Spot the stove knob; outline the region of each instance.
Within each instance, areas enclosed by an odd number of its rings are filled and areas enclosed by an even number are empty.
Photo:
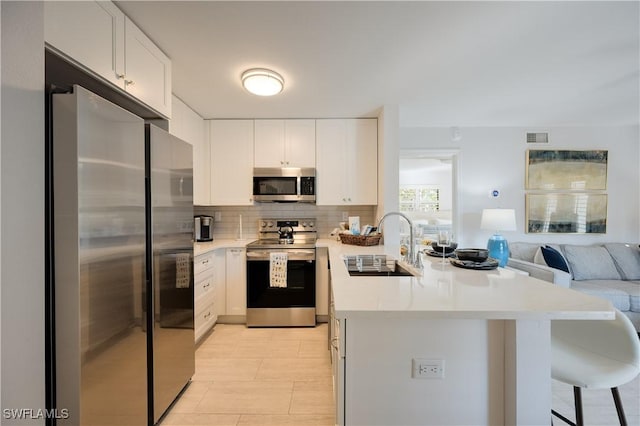
[[[304,222],[303,221],[302,226],[306,228],[308,226],[307,223],[308,222]]]
[[[267,226],[269,227],[273,227],[274,226],[273,222],[269,221]]]
[[[261,221],[261,227],[263,227],[263,228],[267,226],[267,223],[263,221],[262,223]]]
[[[314,227],[314,222],[309,222],[309,227]]]

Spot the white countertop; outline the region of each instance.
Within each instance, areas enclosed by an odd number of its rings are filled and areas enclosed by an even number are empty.
[[[197,256],[213,250],[219,249],[234,248],[244,248],[249,243],[256,240],[255,239],[245,239],[241,240],[235,239],[214,239],[213,241],[205,242],[198,242],[194,243],[194,256]]]
[[[385,253],[385,246],[373,246],[369,247],[346,245],[334,240],[322,239],[317,241],[317,247],[328,247],[331,266],[331,282],[335,305],[336,316],[340,318],[380,316],[410,318],[473,319],[613,319],[615,314],[612,305],[608,301],[546,282],[502,268],[487,271],[463,269],[454,266],[447,261],[443,264],[441,259],[423,255],[424,265],[423,275],[414,277],[399,276],[395,277],[353,277],[349,275],[343,260],[343,255]]]

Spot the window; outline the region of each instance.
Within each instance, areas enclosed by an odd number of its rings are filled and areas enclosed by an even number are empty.
[[[401,212],[434,212],[440,210],[440,189],[434,186],[424,185],[401,185],[399,191],[399,208]]]

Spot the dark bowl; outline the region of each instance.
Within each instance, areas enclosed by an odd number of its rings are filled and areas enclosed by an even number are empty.
[[[441,254],[443,253],[443,249],[444,249],[444,253],[447,254],[452,253],[457,247],[457,243],[453,242],[450,243],[450,246],[446,247],[440,247],[437,242],[438,241],[435,241],[431,243],[433,250]]]
[[[483,262],[487,260],[489,254],[487,249],[473,248],[466,248],[462,249],[458,249],[454,252],[459,260],[468,261],[479,262]]]

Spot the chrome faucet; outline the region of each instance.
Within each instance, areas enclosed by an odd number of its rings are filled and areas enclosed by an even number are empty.
[[[393,215],[396,215],[405,219],[409,225],[410,240],[409,247],[408,258],[411,265],[417,268],[422,268],[422,263],[420,257],[415,252],[415,242],[413,236],[413,225],[411,220],[404,214],[400,212],[390,212],[383,215],[379,221],[377,226],[377,230],[381,233],[382,229],[381,226],[386,217]]]

